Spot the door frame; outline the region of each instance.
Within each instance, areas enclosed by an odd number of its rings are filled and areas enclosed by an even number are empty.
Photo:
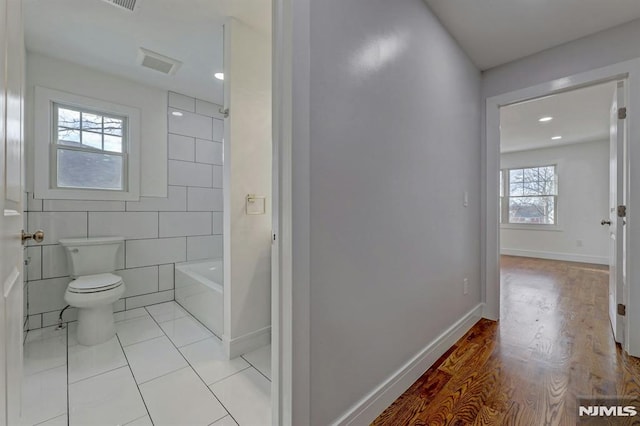
[[[293,424],[293,306],[293,210],[292,206],[293,194],[293,162],[292,158],[293,132],[293,0],[273,0],[272,39],[272,153],[272,255],[272,384],[271,388],[272,402],[272,425],[289,425]]]
[[[640,173],[633,174],[630,165],[635,164],[640,165],[640,149],[634,149],[634,135],[640,135],[640,119],[634,120],[634,105],[640,105],[640,59],[627,61],[554,80],[487,98],[485,106],[485,119],[486,143],[484,149],[483,174],[484,178],[483,190],[484,194],[483,222],[484,226],[482,252],[484,317],[493,320],[498,320],[500,316],[500,271],[499,216],[498,205],[499,191],[498,172],[500,168],[500,107],[610,81],[623,79],[626,81],[625,96],[628,118],[625,123],[628,144],[625,162],[628,171],[626,192],[627,208],[627,223],[625,248],[627,258],[631,259],[634,253],[640,253],[640,224],[633,224],[633,212],[640,209],[640,196],[634,198],[632,188],[640,188]],[[624,296],[627,306],[627,317],[625,323],[624,350],[634,356],[640,356],[640,309],[633,309],[633,306],[640,306],[640,283],[635,282],[640,276],[640,262],[626,265],[627,292]]]

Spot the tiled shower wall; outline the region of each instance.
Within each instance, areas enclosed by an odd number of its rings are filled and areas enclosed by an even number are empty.
[[[114,311],[128,310],[174,299],[174,267],[176,263],[209,258],[219,258],[223,256],[222,225],[223,197],[222,193],[223,135],[223,118],[218,111],[220,106],[201,100],[170,92],[168,118],[168,198],[141,197],[139,202],[104,201],[42,200],[33,198],[33,194],[27,193],[27,230],[43,229],[47,235],[43,245],[30,243],[25,252],[26,266],[28,329],[35,329],[55,324],[61,309],[66,306],[63,295],[70,280],[64,250],[56,243],[60,238],[110,236],[123,236],[127,239],[120,255],[117,274],[123,277],[126,287],[124,297],[114,304]],[[65,322],[75,320],[77,314],[73,308],[68,308],[64,315]],[[183,116],[173,115],[178,110]]]

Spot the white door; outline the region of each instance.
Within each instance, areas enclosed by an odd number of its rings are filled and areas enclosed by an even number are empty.
[[[609,314],[614,336],[616,342],[624,343],[624,316],[618,314],[618,304],[624,304],[623,282],[624,278],[623,268],[624,252],[624,224],[625,218],[620,216],[617,208],[624,205],[624,158],[625,124],[626,110],[621,112],[620,108],[624,107],[624,82],[618,82],[613,98],[610,116],[610,193],[609,209],[610,214],[608,219],[603,220],[602,224],[609,226],[610,241],[609,258]]]
[[[3,296],[0,300],[0,425],[15,425],[20,423],[22,367],[23,305],[23,248],[21,244],[21,232],[24,220],[23,213],[24,186],[23,181],[23,127],[24,47],[21,6],[21,0],[0,0],[0,72],[0,283]]]

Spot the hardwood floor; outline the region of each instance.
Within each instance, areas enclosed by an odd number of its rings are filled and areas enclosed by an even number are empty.
[[[577,397],[612,395],[640,397],[640,359],[626,356],[614,342],[607,311],[608,268],[604,266],[547,260],[503,256],[501,262],[501,321],[481,320],[400,397],[371,424],[378,425],[575,425],[577,421]]]

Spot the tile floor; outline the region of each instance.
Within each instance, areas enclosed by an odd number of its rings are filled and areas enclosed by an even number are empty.
[[[24,350],[23,417],[25,425],[65,425],[74,426],[97,425],[170,425],[261,426],[270,424],[270,345],[233,360],[226,360],[221,341],[173,301],[116,314],[117,336],[105,343],[91,347],[80,346],[75,339],[75,323],[60,331],[50,328],[32,331],[27,334]]]

